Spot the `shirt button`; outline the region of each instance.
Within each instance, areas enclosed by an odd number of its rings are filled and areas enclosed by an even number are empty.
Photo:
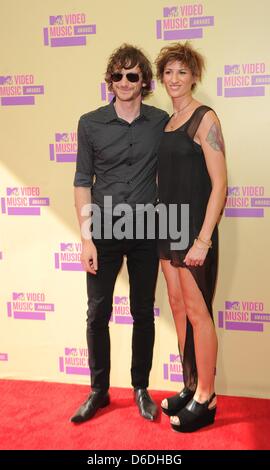
[[[133,145],[132,143],[129,144],[131,148]]]
[[[130,183],[130,181],[127,181],[128,186]]]
[[[133,164],[130,162],[128,162],[128,166],[131,166]]]

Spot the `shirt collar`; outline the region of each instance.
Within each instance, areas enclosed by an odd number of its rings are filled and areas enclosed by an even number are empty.
[[[114,97],[110,104],[106,107],[106,112],[104,120],[104,122],[108,123],[119,119],[115,110],[114,104],[116,99],[115,97]],[[144,118],[148,120],[149,120],[148,110],[148,106],[143,104],[141,104],[140,115],[135,119],[139,119]]]

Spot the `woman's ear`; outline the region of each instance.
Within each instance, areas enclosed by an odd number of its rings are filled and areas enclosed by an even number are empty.
[[[198,80],[198,78],[195,74],[193,77],[193,85],[196,85]]]

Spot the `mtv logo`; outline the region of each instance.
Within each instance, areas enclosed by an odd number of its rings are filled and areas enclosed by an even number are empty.
[[[12,83],[12,76],[0,76],[0,85],[11,85]]]
[[[240,302],[236,301],[230,302],[232,301],[225,301],[225,309],[228,310],[240,310]]]
[[[163,16],[165,17],[169,17],[178,16],[178,8],[176,7],[165,7],[163,10]]]
[[[65,354],[66,356],[71,355],[77,355],[77,349],[75,348],[65,348]]]
[[[62,15],[59,15],[55,16],[50,16],[50,24],[52,25],[59,24],[63,24],[63,17]]]
[[[12,297],[14,301],[15,300],[24,300],[25,298],[24,293],[13,293]]]
[[[126,296],[120,297],[122,296],[115,296],[114,299],[114,303],[118,305],[121,304],[123,305],[127,305],[128,303],[128,297]]]
[[[19,189],[17,188],[6,188],[6,192],[7,196],[16,195],[18,196],[19,194]]]
[[[151,80],[151,90],[155,91],[154,90],[156,89],[156,81],[155,80]]]
[[[240,194],[240,188],[238,187],[228,187],[228,196],[232,195],[237,196],[241,195]]]
[[[61,251],[71,251],[69,252],[73,251],[73,248],[72,243],[61,243],[60,246]]]
[[[68,133],[57,133],[56,132],[55,137],[56,142],[62,142],[60,141],[68,142],[69,140],[69,138]]]
[[[180,359],[180,355],[170,354],[170,362],[181,362]]]
[[[224,67],[224,71],[225,75],[232,75],[232,74],[236,75],[240,73],[240,66],[237,64],[233,64],[235,65],[225,65]]]

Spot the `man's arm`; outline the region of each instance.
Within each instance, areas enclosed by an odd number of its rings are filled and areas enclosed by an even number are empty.
[[[84,207],[90,208],[91,200],[91,192],[90,188],[80,187],[75,187],[74,190],[75,207],[80,228],[82,245],[81,260],[84,269],[92,274],[96,274],[98,268],[97,257],[97,251],[95,246],[91,238],[90,225],[90,220],[89,209],[87,210],[88,214],[86,215],[81,215]]]
[[[81,261],[84,269],[95,275],[98,268],[97,261],[97,251],[95,245],[91,239],[90,224],[91,187],[93,183],[93,177],[94,173],[93,164],[93,153],[92,146],[88,139],[85,127],[81,117],[78,127],[78,148],[76,170],[74,181],[74,192],[75,206],[80,229],[82,245]]]

